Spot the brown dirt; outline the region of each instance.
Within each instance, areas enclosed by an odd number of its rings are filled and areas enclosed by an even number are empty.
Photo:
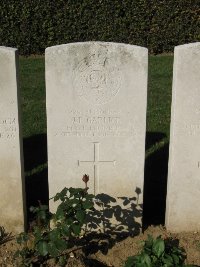
[[[87,257],[83,257],[82,252],[77,250],[71,256],[66,267],[123,267],[124,263],[128,256],[134,255],[138,253],[142,246],[142,241],[146,239],[148,234],[153,235],[151,236],[156,237],[160,235],[164,238],[171,238],[175,239],[179,241],[179,245],[185,249],[187,256],[186,262],[184,263],[191,264],[200,265],[200,232],[190,232],[175,234],[168,233],[164,228],[160,226],[155,227],[151,226],[143,233],[135,237],[129,237],[122,240],[115,241],[114,239],[105,241],[99,241],[97,251],[93,244],[90,248],[90,253]],[[17,262],[13,258],[14,253],[18,249],[18,245],[16,244],[15,240],[13,240],[0,245],[0,266],[3,267],[19,266]],[[50,267],[55,266],[55,265],[51,260],[47,265],[42,265]]]

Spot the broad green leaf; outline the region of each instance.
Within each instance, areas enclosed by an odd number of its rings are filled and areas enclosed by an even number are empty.
[[[87,194],[86,196],[86,200],[88,200],[92,201],[93,200],[95,196],[92,194]]]
[[[134,256],[131,256],[130,258],[129,256],[125,263],[124,267],[133,267],[134,265]]]
[[[73,225],[74,221],[72,218],[69,218],[65,220],[65,223],[69,226]]]
[[[152,249],[153,253],[159,258],[163,253],[165,249],[164,239],[163,241],[161,238],[157,238],[154,242]]]
[[[78,188],[71,188],[73,187],[69,188],[70,196],[70,197],[74,196],[74,193],[75,195],[78,190]]]
[[[176,265],[180,263],[180,259],[177,255],[173,254],[170,256],[172,256],[174,263],[175,265],[176,263]]]
[[[162,259],[164,264],[168,265],[166,266],[169,267],[173,266],[173,260],[171,256],[169,255],[165,255],[163,259]]]
[[[73,224],[72,227],[72,229],[75,235],[79,235],[81,231],[81,229],[80,225]]]
[[[53,257],[57,257],[60,253],[59,251],[53,242],[49,242],[48,246],[47,250],[48,249],[49,254]]]
[[[49,234],[50,240],[54,242],[55,241],[60,238],[60,231],[56,228],[52,230]]]
[[[84,222],[85,218],[85,212],[81,210],[79,210],[78,212],[77,210],[76,216],[77,220],[82,223]]]
[[[91,201],[87,201],[87,199],[83,204],[83,208],[86,209],[91,209],[93,207],[93,203]]]
[[[143,266],[145,267],[153,267],[151,261],[151,259],[149,255],[145,253],[142,253],[141,256],[141,263],[146,265]]]
[[[145,248],[146,250],[147,248],[151,250],[153,245],[153,237],[150,235],[148,235],[148,238],[145,242],[145,246],[144,244]]]
[[[65,188],[59,193],[58,193],[53,197],[54,201],[58,201],[59,200],[64,201],[66,195],[68,191],[68,190],[69,189]]]
[[[58,239],[54,241],[54,243],[58,250],[61,252],[66,249],[67,249],[68,246],[67,245],[66,241],[62,239]]]
[[[69,229],[68,225],[62,225],[61,232],[62,230],[62,235],[66,237],[67,236],[68,237],[70,233],[70,229]]]
[[[46,241],[39,241],[37,245],[36,246],[38,251],[40,255],[45,256],[48,254],[48,245]]]
[[[35,238],[34,242],[37,243],[39,243],[37,242],[43,239],[43,234],[40,228],[39,227],[35,227],[34,229],[34,233],[33,231]]]
[[[57,220],[62,219],[65,217],[64,211],[63,211],[62,207],[58,207],[56,213],[56,218]]]

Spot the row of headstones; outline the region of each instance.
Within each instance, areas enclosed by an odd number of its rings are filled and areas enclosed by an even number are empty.
[[[115,198],[117,202],[129,198],[136,204],[130,203],[130,207],[122,207],[129,209],[134,206],[136,211],[142,213],[143,192],[146,119],[148,52],[146,48],[123,44],[95,42],[86,42],[55,46],[46,49],[45,59],[46,67],[46,95],[47,117],[48,155],[48,168],[49,190],[50,196],[54,195],[64,187],[82,187],[81,177],[85,173],[89,174],[90,178],[88,185],[92,194]],[[174,56],[173,88],[168,181],[167,196],[166,224],[169,231],[200,230],[200,155],[199,151],[200,137],[200,43],[176,46]],[[0,183],[1,187],[0,198],[0,225],[5,226],[8,231],[19,232],[24,229],[25,221],[25,197],[23,163],[22,146],[22,135],[20,131],[18,74],[18,57],[16,49],[0,47]],[[55,210],[55,205],[50,203],[51,210]]]

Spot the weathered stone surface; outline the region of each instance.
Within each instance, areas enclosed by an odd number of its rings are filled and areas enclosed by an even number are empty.
[[[145,145],[146,113],[147,83],[147,64],[148,53],[146,48],[123,44],[96,42],[88,42],[63,45],[52,47],[46,49],[46,77],[48,152],[49,192],[52,197],[64,187],[84,187],[82,176],[86,173],[91,177],[88,184],[91,193],[98,195],[116,208],[116,199],[121,201],[126,207],[122,208],[124,224],[128,224],[128,220],[133,221],[133,217],[140,222],[136,225],[139,227],[142,214],[144,161]],[[55,209],[55,205],[51,203],[51,209]],[[125,197],[120,199],[117,197]]]
[[[173,82],[173,92],[171,118],[170,148],[169,157],[169,171],[168,178],[167,201],[166,224],[169,231],[200,231],[200,207],[199,203],[200,199],[200,43],[194,43],[192,44],[183,45],[175,47],[174,59]]]
[[[5,227],[6,230],[14,233],[18,233],[24,230],[24,224],[23,191],[23,185],[24,181],[23,176],[23,158],[22,153],[21,140],[18,103],[19,99],[18,93],[18,83],[17,79],[18,73],[18,55],[16,49],[4,47],[0,47],[0,186],[1,190],[0,195],[0,225]]]

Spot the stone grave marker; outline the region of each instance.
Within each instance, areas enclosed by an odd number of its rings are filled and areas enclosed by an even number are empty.
[[[138,221],[137,227],[141,225],[143,194],[143,183],[145,148],[146,114],[148,53],[147,48],[124,44],[97,42],[87,42],[62,45],[47,48],[45,53],[46,69],[46,86],[48,153],[49,193],[51,197],[65,187],[84,187],[82,180],[83,174],[88,174],[90,178],[88,185],[90,193],[97,195],[116,207],[119,200],[126,206],[121,211],[127,211],[129,202],[129,211],[136,211],[135,215],[129,213],[131,222],[135,216]],[[124,215],[124,224],[128,224],[128,215]],[[50,206],[53,211],[56,205],[51,201]]]
[[[200,144],[200,43],[193,43],[175,47],[174,58],[173,81],[173,89],[172,102],[170,140],[169,165],[168,174],[167,204],[166,215],[166,223],[167,229],[174,232],[185,231],[200,231]]]
[[[16,233],[24,231],[24,208],[23,204],[24,186],[23,166],[22,143],[22,136],[20,132],[19,100],[18,75],[18,56],[17,49],[4,47],[0,47],[0,186],[1,190],[0,195],[0,225],[4,227],[6,231]]]

